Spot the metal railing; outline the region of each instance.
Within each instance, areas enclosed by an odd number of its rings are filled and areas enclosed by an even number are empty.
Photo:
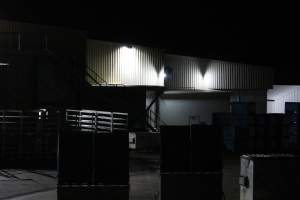
[[[104,86],[121,87],[125,87],[125,85],[123,84],[117,84],[109,83],[96,72],[89,67],[86,67],[86,78],[91,82],[89,83],[93,86]]]
[[[102,84],[107,85],[108,85],[107,81],[105,80],[96,72],[89,67],[86,67],[86,74],[96,85],[101,86]],[[100,82],[98,81],[99,79],[100,81]]]
[[[26,160],[30,162],[37,159],[51,159],[55,160],[56,156],[56,145],[57,135],[59,131],[59,117],[60,113],[56,111],[49,111],[45,109],[39,109],[37,110],[0,110],[0,159],[2,162],[0,167],[9,166],[10,162],[18,161],[20,165],[19,167],[24,165]]]
[[[111,133],[117,131],[127,131],[128,129],[128,113],[110,112],[90,110],[73,110],[69,109],[67,110],[66,111],[66,121],[67,125],[76,130],[84,131],[88,132],[105,133]]]
[[[159,133],[159,129],[161,125],[167,125],[166,122],[163,121],[158,113],[155,112],[150,109],[149,108],[147,115],[147,123],[152,126],[155,130],[156,132],[157,130]]]

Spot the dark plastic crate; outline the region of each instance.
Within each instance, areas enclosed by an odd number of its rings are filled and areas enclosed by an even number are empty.
[[[116,185],[125,185],[129,183],[129,155],[128,138],[128,134],[120,133],[116,134],[96,134],[95,139],[95,184]]]
[[[92,184],[93,161],[92,157],[93,157],[92,141],[93,142],[92,134],[87,133],[83,132],[71,131],[66,131],[66,130],[60,134],[59,141],[59,167],[58,180],[59,184]]]
[[[57,200],[128,200],[129,198],[129,187],[127,186],[58,186],[57,191]]]
[[[161,200],[181,200],[185,199],[194,200],[222,200],[222,173],[204,173],[202,174],[161,174]]]
[[[191,159],[190,163],[191,171],[195,172],[218,171],[222,171],[223,165],[223,155],[222,134],[221,129],[214,126],[202,125],[193,125],[191,128]]]
[[[190,159],[190,133],[189,135],[190,130],[189,126],[161,126],[160,130],[161,132],[161,161],[160,166],[161,172],[182,172],[189,171],[190,167],[189,165]]]

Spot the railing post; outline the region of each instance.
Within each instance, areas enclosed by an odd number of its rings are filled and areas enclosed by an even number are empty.
[[[95,119],[94,118],[95,122],[94,120],[95,129],[95,133],[99,132],[98,131],[98,121],[97,123],[98,119],[98,114],[96,110],[95,112],[95,117],[94,115]]]
[[[59,154],[60,156],[60,144],[59,146],[60,142],[61,126],[61,114],[59,110],[56,111],[57,123],[57,128],[56,126],[57,136],[56,134],[57,141],[56,146],[57,144],[57,153],[56,151],[57,159],[57,166],[56,164],[57,170],[57,177],[59,177],[60,170],[59,166],[60,159]],[[64,114],[67,116],[67,111],[66,109]],[[65,123],[67,123],[67,121],[62,125],[65,126]],[[64,128],[65,130],[65,127],[63,127]]]
[[[2,139],[2,150],[1,155],[2,153],[2,159],[4,159],[5,155],[5,148],[6,150],[5,145],[6,133],[7,135],[6,130],[6,123],[5,125],[6,121],[5,114],[6,113],[4,109],[3,111],[2,116],[3,123],[2,124],[2,132],[3,130]]]
[[[114,115],[112,111],[111,116],[111,133],[113,133],[114,127],[113,125],[114,121]]]
[[[129,118],[127,113],[126,118],[126,127],[128,130],[129,132]]]
[[[44,35],[44,41],[45,39],[44,43],[45,41],[45,49],[47,52],[48,48],[48,35],[46,31]]]
[[[78,123],[78,127],[81,131],[82,130],[81,126],[81,122],[82,116],[81,111],[79,111]]]
[[[23,149],[23,131],[24,133],[23,128],[23,117],[24,115],[22,110],[20,113],[20,126],[19,135],[20,133],[19,138],[19,157],[23,156],[22,155]]]
[[[18,45],[17,50],[20,51],[21,51],[21,34],[22,33],[18,32]]]

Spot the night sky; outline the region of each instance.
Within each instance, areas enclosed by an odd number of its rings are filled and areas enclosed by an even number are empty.
[[[1,18],[69,27],[88,31],[89,37],[97,39],[142,45],[161,48],[168,52],[186,55],[228,60],[233,61],[270,66],[277,70],[276,77],[277,82],[291,83],[299,79],[295,73],[298,65],[299,33],[299,14],[295,5],[272,4],[268,5],[244,5],[237,8],[224,5],[210,6],[185,4],[174,5],[174,3],[167,5],[160,3],[143,2],[139,5],[120,5],[92,4],[88,2],[67,4],[43,1],[37,4],[23,3],[19,0],[18,3],[0,7],[0,14]]]

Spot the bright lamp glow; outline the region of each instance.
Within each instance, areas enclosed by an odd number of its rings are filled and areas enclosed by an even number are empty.
[[[204,75],[203,82],[204,80],[204,85],[206,88],[207,89],[208,89],[212,82],[212,75],[208,72]]]
[[[120,55],[121,73],[121,79],[122,83],[127,84],[133,84],[136,71],[137,71],[136,68],[135,49],[133,48],[128,48],[127,46],[123,46],[120,50]]]
[[[11,65],[9,63],[9,59],[5,58],[0,58],[0,67],[5,67]]]
[[[9,66],[9,63],[0,63],[0,66],[6,67],[4,66]]]
[[[158,73],[155,64],[151,59],[147,59],[148,53],[142,50],[137,47],[131,46],[122,46],[119,50],[119,55],[120,77],[119,79],[122,84],[129,85],[164,85],[164,79],[165,77],[163,69]]]

